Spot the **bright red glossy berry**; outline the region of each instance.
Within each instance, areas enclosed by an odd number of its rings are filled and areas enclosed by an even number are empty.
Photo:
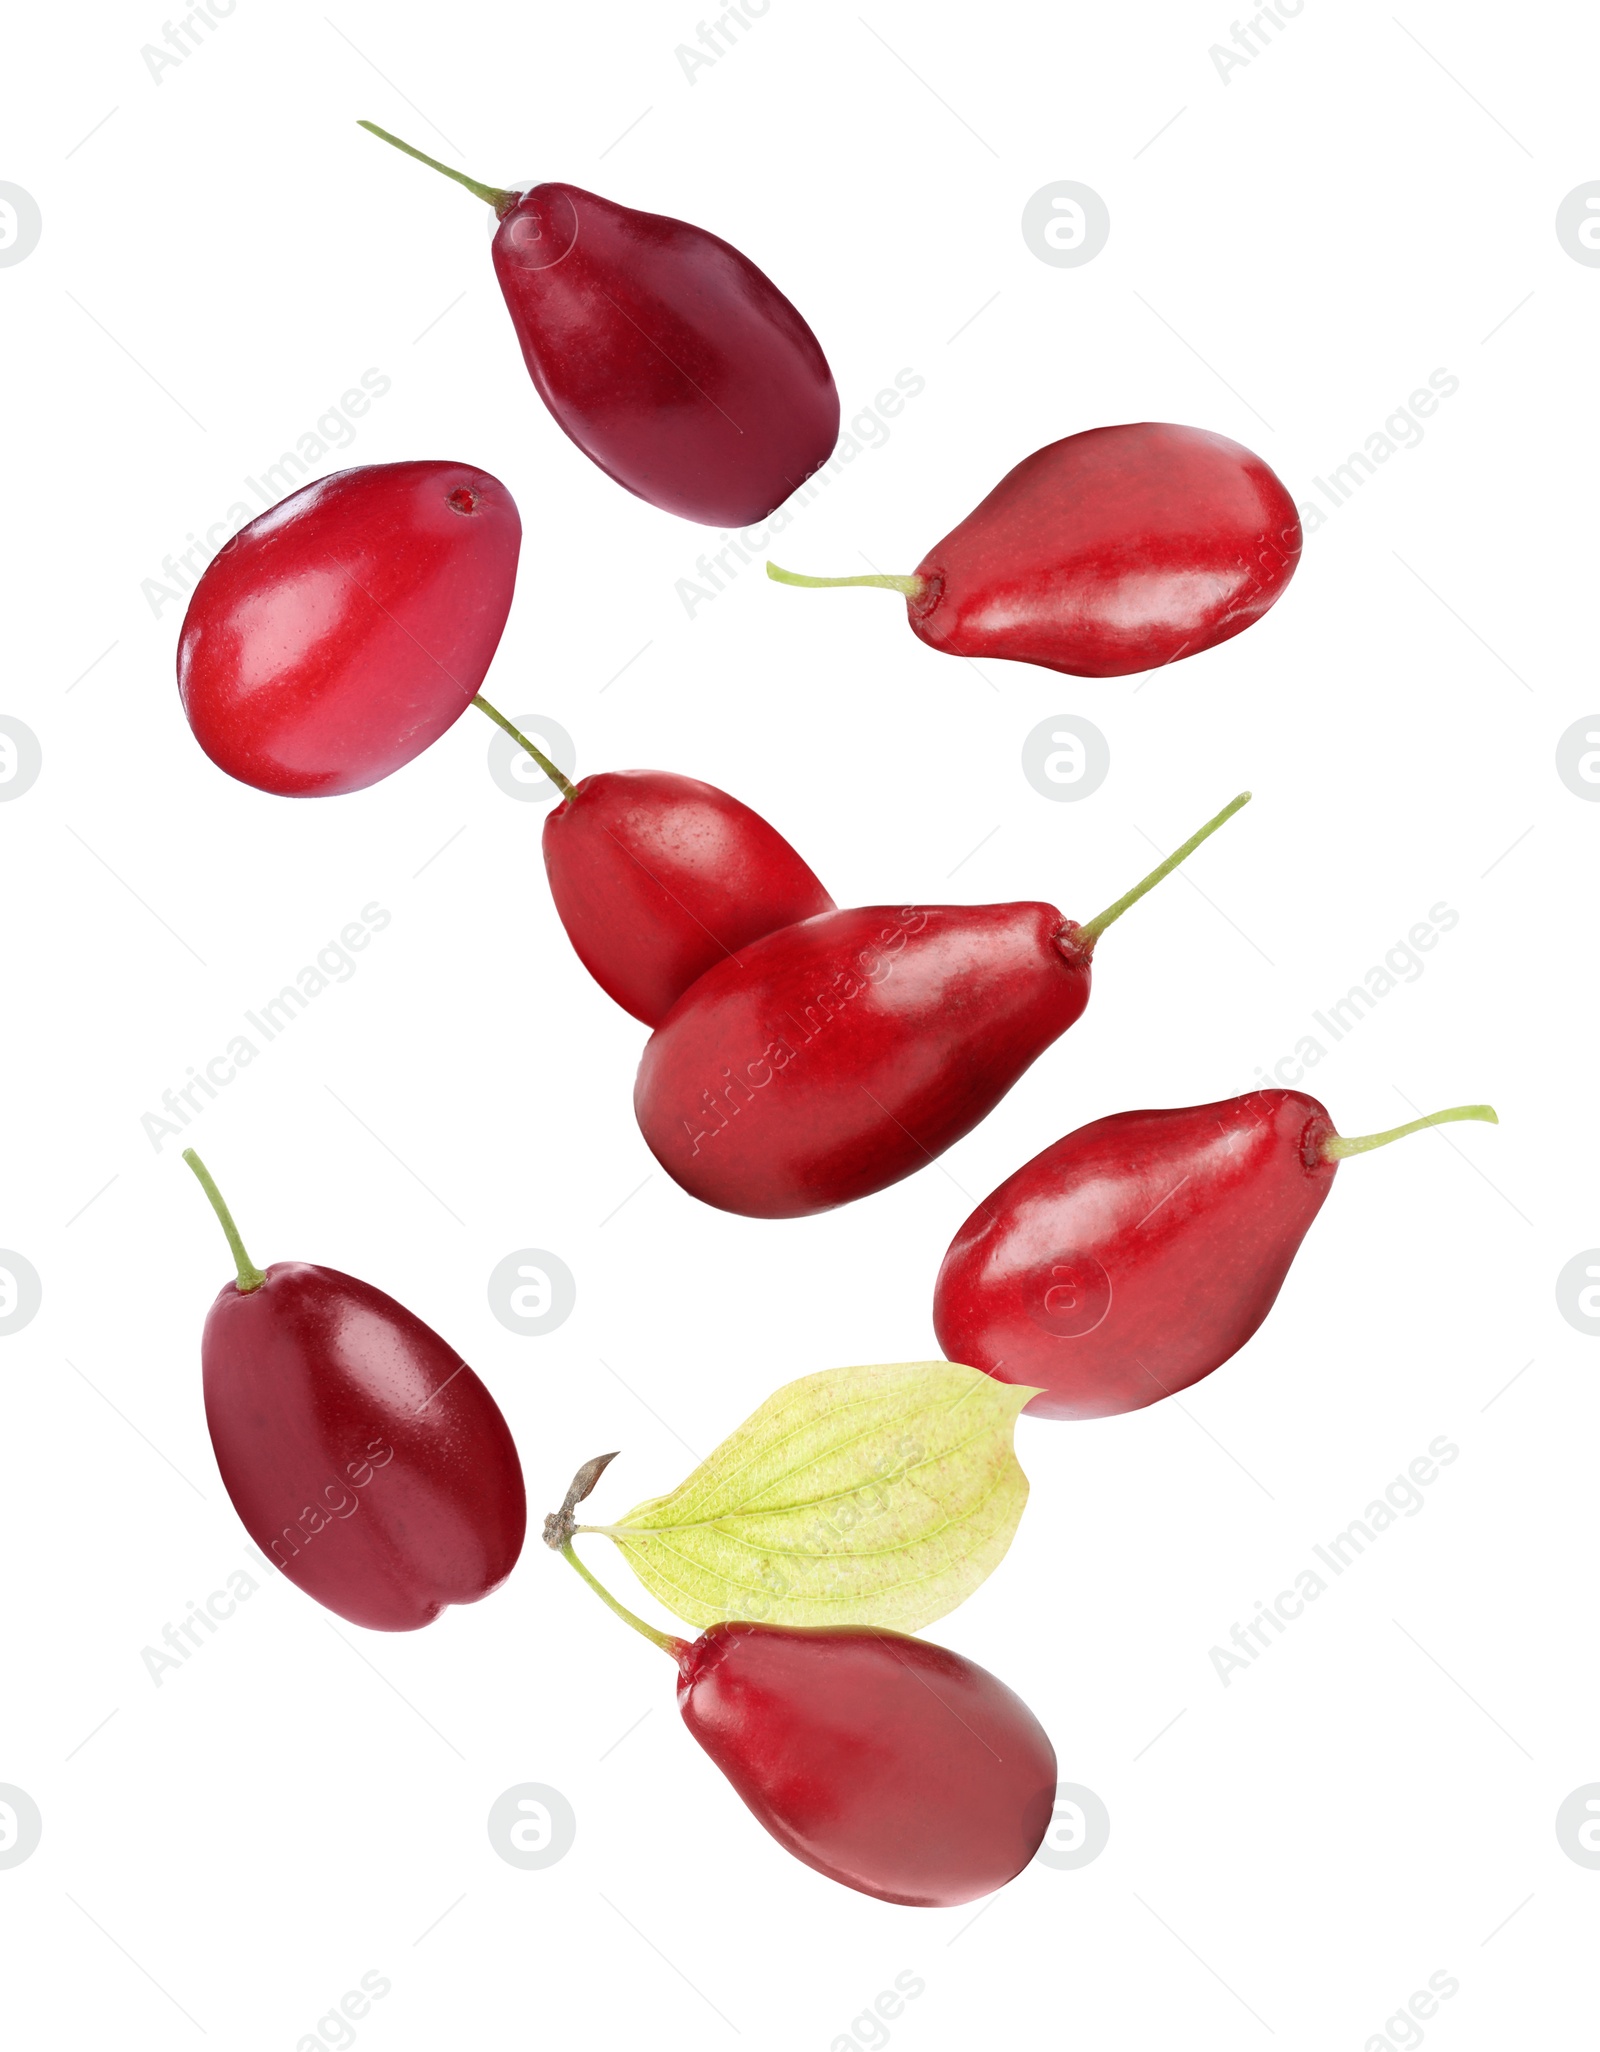
[[[201,1354],[207,1422],[224,1486],[250,1536],[291,1582],[341,1617],[372,1630],[403,1631],[427,1625],[448,1605],[478,1601],[505,1580],[520,1555],[526,1520],[523,1478],[510,1430],[490,1393],[452,1347],[407,1309],[375,1287],[335,1270],[294,1261],[255,1270],[210,1179],[192,1152],[184,1154],[208,1191],[234,1249],[240,1275],[221,1289],[206,1319]]]
[[[678,997],[704,972],[768,932],[834,909],[833,900],[797,852],[759,815],[725,792],[690,777],[644,770],[589,775],[547,818],[543,836],[544,859],[556,910],[583,965],[615,1001],[650,1027],[659,1024]]]
[[[184,709],[201,748],[225,772],[261,790],[288,796],[326,796],[357,790],[380,780],[425,750],[471,704],[495,653],[511,606],[521,534],[518,510],[504,485],[482,470],[461,463],[416,461],[348,469],[304,486],[241,530],[209,565],[190,599],[179,642],[177,679]]]
[[[819,1212],[881,1190],[917,1170],[971,1130],[1085,1009],[1093,949],[1105,929],[1247,801],[1245,793],[1097,918],[1081,926],[1040,902],[973,907],[878,907],[832,912],[768,934],[705,972],[669,1010],[643,1052],[633,1096],[640,1130],[661,1166],[690,1194],[721,1209],[758,1217],[793,1217]]]
[[[645,1048],[635,1087],[635,1109],[643,1135],[660,1164],[688,1193],[722,1209],[758,1217],[799,1217],[856,1200],[910,1175],[973,1128],[1085,1007],[1090,988],[1090,949],[1077,943],[1075,924],[1045,903],[972,907],[874,907],[837,911],[767,935],[707,971],[674,1005]]]
[[[1026,1407],[1037,1416],[1085,1419],[1132,1411],[1195,1384],[1248,1342],[1271,1309],[1306,1232],[1328,1195],[1339,1160],[1428,1126],[1463,1118],[1494,1120],[1488,1106],[1459,1107],[1365,1139],[1340,1138],[1322,1104],[1298,1091],[1268,1089],[1202,1106],[1122,1113],[1087,1124],[1043,1151],[992,1192],[959,1230],[944,1259],[935,1288],[934,1323],[945,1357],[1042,1391]]]
[[[804,585],[880,585],[904,592],[912,631],[931,646],[955,655],[1002,657],[1082,676],[1117,676],[1150,670],[1194,655],[1242,632],[1277,602],[1297,566],[1302,540],[1298,513],[1286,489],[1261,458],[1224,436],[1184,426],[1139,422],[1090,430],[1043,447],[1017,465],[969,515],[927,553],[914,575],[812,578],[768,568],[778,581]]]

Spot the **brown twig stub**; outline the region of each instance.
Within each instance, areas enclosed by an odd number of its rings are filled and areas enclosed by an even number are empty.
[[[547,1515],[543,1527],[544,1544],[558,1552],[570,1539],[575,1528],[574,1512],[578,1504],[588,1497],[607,1467],[618,1455],[614,1451],[586,1461],[574,1475],[561,1508]]]

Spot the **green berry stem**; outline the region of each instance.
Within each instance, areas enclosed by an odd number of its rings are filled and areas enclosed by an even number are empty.
[[[194,1149],[185,1149],[181,1158],[192,1170],[206,1194],[221,1224],[236,1263],[238,1291],[242,1294],[251,1293],[265,1282],[265,1274],[251,1262],[232,1216],[216,1184]]]
[[[501,218],[516,205],[521,195],[517,192],[488,186],[422,152],[371,121],[358,120],[358,125],[413,158],[427,165],[460,184],[490,205]]]
[[[1071,938],[1087,953],[1105,930],[1168,875],[1180,866],[1193,852],[1251,799],[1252,793],[1242,792],[1130,890],[1095,917],[1077,928]]]
[[[471,703],[517,742],[535,761],[547,777],[568,800],[576,797],[576,787],[552,761],[509,720],[481,695],[475,695]]]
[[[607,1606],[635,1630],[676,1659],[687,1650],[685,1641],[672,1635],[659,1631],[645,1622],[613,1597],[579,1559],[569,1537],[559,1548],[560,1553]]]
[[[1417,1132],[1452,1122],[1469,1120],[1493,1124],[1499,1124],[1496,1112],[1489,1105],[1465,1105],[1439,1111],[1386,1131],[1358,1137],[1345,1137],[1333,1134],[1323,1140],[1320,1150],[1323,1159],[1336,1162],[1347,1157],[1377,1149]]]
[[[839,577],[815,577],[785,570],[769,560],[765,567],[769,579],[783,584],[810,589],[860,587],[881,588],[896,591],[908,597],[918,597],[924,589],[924,580],[916,575],[867,574]]]

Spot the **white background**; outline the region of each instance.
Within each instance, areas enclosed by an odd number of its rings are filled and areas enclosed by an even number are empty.
[[[39,200],[44,239],[0,280],[6,351],[6,657],[0,707],[41,737],[43,776],[1,814],[8,980],[0,1239],[41,1271],[43,1311],[0,1347],[5,1674],[0,1773],[41,1807],[40,1850],[0,1876],[8,2042],[294,2048],[368,1969],[392,1980],[357,2043],[834,2047],[902,1969],[927,1985],[888,2030],[905,2050],[1058,2039],[1105,2048],[1362,2047],[1437,1969],[1461,1986],[1423,2030],[1440,2048],[1579,2040],[1600,1880],[1557,1846],[1557,1804],[1600,1773],[1591,1609],[1598,1350],[1557,1313],[1555,1274],[1594,1241],[1593,807],[1557,781],[1556,740],[1599,701],[1592,640],[1595,308],[1600,279],[1556,242],[1560,198],[1595,176],[1592,17],[1312,0],[1249,65],[1218,77],[1225,8],[817,4],[781,0],[691,85],[673,51],[697,26],[670,8],[243,4],[156,83],[139,51],[163,26],[129,6],[24,11],[12,24],[0,173]],[[1307,1079],[1346,1132],[1485,1097],[1503,1118],[1347,1164],[1262,1334],[1183,1400],[1097,1425],[1022,1423],[1033,1500],[1003,1568],[935,1632],[1023,1693],[1113,1820],[1108,1850],[1079,1872],[1033,1867],[981,1912],[891,1908],[827,1883],[767,1840],[677,1723],[670,1670],[534,1542],[502,1592],[411,1637],[363,1635],[276,1582],[157,1688],[140,1651],[248,1559],[206,1441],[197,1342],[226,1251],[191,1178],[139,1121],[371,900],[393,924],[192,1126],[259,1259],[322,1260],[391,1290],[466,1352],[512,1421],[537,1518],[588,1454],[622,1447],[602,1507],[664,1490],[777,1384],[825,1365],[932,1354],[932,1275],[976,1198],[1059,1133],[1110,1111],[1242,1092],[1439,901],[1460,925]],[[548,904],[535,807],[496,789],[475,715],[388,783],[339,801],[281,802],[224,779],[187,733],[171,676],[180,612],[140,590],[372,366],[393,385],[327,467],[422,456],[472,460],[507,480],[525,521],[520,588],[488,692],[573,733],[581,771],[648,764],[733,789],[793,838],[842,903],[1047,898],[1085,918],[1242,786],[1256,802],[1105,942],[1089,1014],[942,1165],[848,1212],[780,1225],[713,1214],[655,1173],[629,1110],[641,1031],[584,977]],[[808,570],[906,569],[1023,454],[1077,428],[1143,417],[1203,424],[1257,448],[1301,500],[1441,367],[1460,390],[1315,534],[1285,600],[1242,639],[1147,678],[1094,682],[935,655],[883,594],[781,592],[750,569],[691,620],[673,588],[715,536],[636,502],[582,460],[536,403],[490,271],[486,210],[353,126],[365,114],[489,181],[558,177],[719,231],[772,273],[824,340],[850,418],[907,367],[926,389],[782,536],[781,558]],[[1208,1655],[1440,1433],[1460,1458],[1302,1620],[1225,1689]],[[517,1338],[490,1316],[488,1271],[525,1245],[557,1250],[578,1277],[577,1311],[548,1339]],[[494,1797],[525,1780],[559,1787],[579,1819],[572,1854],[534,1874],[498,1859],[484,1827]],[[1021,776],[1022,737],[1067,711],[1108,735],[1111,776],[1083,803],[1048,803]],[[1111,241],[1085,268],[1047,267],[1019,233],[1028,196],[1067,177],[1105,196]]]

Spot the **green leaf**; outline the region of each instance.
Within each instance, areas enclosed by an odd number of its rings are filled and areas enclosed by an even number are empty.
[[[1003,1383],[963,1365],[940,1361],[841,1368],[801,1378],[776,1392],[676,1490],[642,1504],[615,1525],[583,1528],[611,1536],[646,1589],[678,1616],[701,1628],[729,1617],[784,1625],[867,1624],[913,1632],[952,1610],[976,1589],[1004,1556],[1027,1500],[1028,1484],[1012,1447],[1015,1418],[1035,1391]]]

